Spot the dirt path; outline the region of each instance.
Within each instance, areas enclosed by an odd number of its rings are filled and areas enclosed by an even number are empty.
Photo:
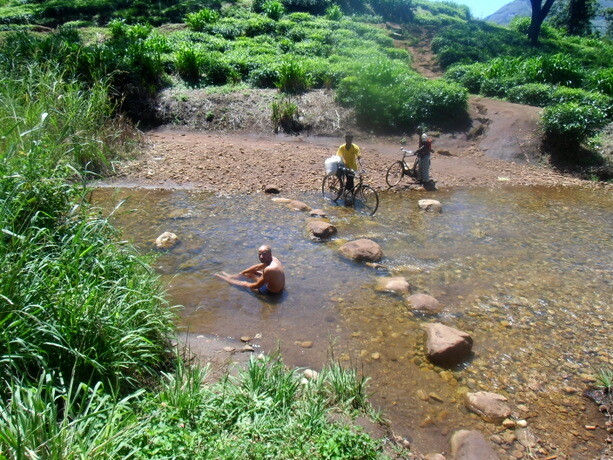
[[[374,137],[358,131],[345,119],[331,133],[326,130],[327,122],[322,123],[322,129],[314,129],[311,134],[325,134],[329,136],[276,136],[267,124],[266,103],[258,103],[255,95],[250,96],[249,109],[240,114],[240,126],[250,126],[257,133],[236,129],[236,124],[224,124],[219,113],[229,110],[224,96],[217,95],[214,100],[202,98],[201,104],[207,104],[207,112],[220,121],[207,128],[198,121],[202,111],[190,95],[194,110],[177,111],[180,116],[176,126],[167,126],[145,133],[145,149],[137,159],[119,165],[114,182],[119,185],[155,187],[190,187],[209,191],[233,193],[255,193],[270,185],[275,185],[284,193],[320,190],[324,160],[334,153],[343,140],[342,135],[347,128],[357,131],[355,142],[361,147],[369,183],[379,189],[386,189],[385,174],[390,164],[400,157],[401,140],[409,150],[417,147],[417,137],[395,138]],[[590,183],[557,173],[547,165],[540,164],[538,118],[540,109],[484,98],[470,98],[470,110],[473,122],[472,128],[465,133],[446,134],[430,133],[434,138],[431,173],[439,188],[473,186],[496,187],[506,185],[586,185]],[[302,109],[309,118],[308,110],[316,112],[320,120],[336,119],[334,105],[327,101],[311,107],[304,103]],[[400,188],[410,188],[408,181],[402,180]]]

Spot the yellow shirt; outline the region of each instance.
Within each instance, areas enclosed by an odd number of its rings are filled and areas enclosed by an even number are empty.
[[[338,148],[337,155],[341,157],[346,166],[347,167],[353,170],[359,170],[357,160],[361,156],[359,147],[355,144],[352,144],[348,150],[345,143]]]

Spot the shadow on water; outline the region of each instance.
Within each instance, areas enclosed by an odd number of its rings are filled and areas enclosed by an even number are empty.
[[[500,433],[499,427],[484,422],[463,407],[466,391],[493,391],[507,396],[517,418],[528,420],[530,429],[541,439],[558,447],[566,455],[592,459],[604,442],[604,429],[586,433],[583,426],[601,423],[601,415],[580,396],[586,382],[599,368],[613,366],[611,327],[612,310],[613,198],[602,191],[561,188],[515,188],[499,190],[461,189],[451,191],[383,193],[376,217],[357,216],[350,207],[332,206],[315,194],[297,197],[315,208],[325,208],[339,233],[328,243],[315,243],[308,238],[305,216],[261,195],[226,197],[190,191],[97,189],[92,202],[110,211],[121,199],[127,199],[112,220],[142,251],[152,250],[155,237],[167,230],[177,234],[182,244],[160,253],[154,265],[167,287],[172,302],[183,305],[181,325],[196,333],[233,337],[262,335],[253,346],[266,352],[279,347],[287,364],[317,368],[329,357],[332,343],[335,358],[359,366],[371,379],[372,400],[392,421],[395,432],[412,439],[421,452],[448,451],[448,435],[457,428],[475,428],[489,434]],[[286,267],[288,288],[280,302],[237,289],[214,277],[220,271],[235,273],[257,262],[257,247],[268,243]],[[444,369],[431,365],[424,356],[425,323],[437,321],[468,332],[474,338],[474,357],[457,368]],[[444,312],[434,317],[410,312],[404,297],[375,291],[378,277],[403,276],[410,282],[411,292],[434,295],[444,306]],[[385,271],[342,260],[337,250],[343,242],[364,237],[378,242],[383,250]],[[415,203],[422,197],[438,199],[444,206],[441,214],[421,212]]]

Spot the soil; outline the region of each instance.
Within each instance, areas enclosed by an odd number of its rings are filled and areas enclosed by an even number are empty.
[[[388,189],[384,176],[391,163],[401,157],[400,148],[417,149],[417,135],[375,136],[355,126],[351,111],[334,104],[332,92],[325,90],[314,91],[291,99],[298,108],[299,121],[303,129],[299,135],[278,134],[271,121],[271,104],[279,98],[276,90],[245,90],[237,93],[211,94],[201,90],[172,90],[162,94],[156,108],[158,118],[167,122],[162,126],[144,133],[144,148],[139,157],[118,165],[114,179],[116,185],[154,187],[187,187],[216,192],[237,193],[256,193],[273,184],[283,193],[311,192],[320,190],[324,169],[324,160],[335,153],[347,130],[355,133],[354,142],[360,146],[369,184],[380,190]],[[471,186],[490,187],[513,185],[595,185],[554,170],[541,154],[541,133],[538,122],[541,109],[482,97],[471,97],[469,101],[471,124],[465,131],[449,133],[427,132],[434,139],[431,174],[438,188]],[[405,178],[399,188],[417,187]]]

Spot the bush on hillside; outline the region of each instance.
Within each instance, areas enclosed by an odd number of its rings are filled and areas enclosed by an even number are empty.
[[[509,89],[506,95],[509,101],[517,103],[540,107],[544,107],[552,102],[552,94],[554,90],[553,86],[547,84],[537,83],[529,83],[527,84],[519,85]]]
[[[208,24],[213,24],[219,20],[219,14],[217,11],[207,8],[206,8],[194,13],[188,14],[185,18],[185,22],[190,29],[194,31],[200,32],[204,30]]]
[[[366,65],[354,76],[343,78],[337,90],[337,100],[341,103],[355,108],[358,121],[364,128],[382,131],[410,131],[422,122],[430,126],[444,126],[455,120],[465,118],[467,103],[467,92],[458,85],[442,81],[429,81],[417,75],[399,63],[380,60]]]
[[[596,107],[585,105],[581,105],[575,102],[566,102],[568,103],[559,104],[545,108],[542,118],[542,123],[549,141],[556,145],[572,147],[577,147],[588,138],[594,135],[598,130],[606,125],[607,121],[607,117],[604,111]]]

